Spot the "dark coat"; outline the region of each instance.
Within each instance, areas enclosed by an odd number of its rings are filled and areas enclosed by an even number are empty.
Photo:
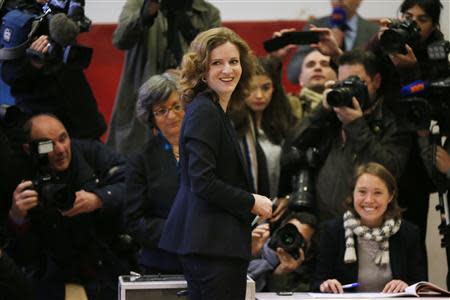
[[[338,218],[329,221],[325,223],[321,232],[319,254],[312,289],[318,291],[321,283],[328,279],[336,279],[342,284],[350,283],[358,281],[358,262],[348,264],[344,263],[345,245],[345,232],[342,218]],[[425,255],[419,243],[419,230],[417,226],[403,220],[400,228],[398,232],[389,238],[389,249],[390,263],[393,279],[398,279],[403,281],[410,285],[423,280],[427,280],[427,273],[425,261]]]
[[[142,247],[139,260],[141,265],[143,265],[150,269],[155,269],[162,272],[167,271],[172,272],[177,271],[181,274],[181,266],[176,255],[170,254],[157,247],[169,212],[178,190],[179,186],[179,177],[176,160],[172,153],[164,149],[164,143],[160,137],[154,137],[149,141],[144,150],[131,157],[128,162],[126,174],[126,196],[125,217],[127,230]]]
[[[75,192],[82,189],[97,194],[102,201],[102,208],[90,213],[86,213],[71,217],[63,217],[59,211],[49,203],[42,194],[38,195],[41,204],[29,211],[29,222],[25,223],[26,226],[19,227],[9,224],[14,236],[11,246],[10,252],[19,263],[25,265],[36,263],[37,260],[51,261],[59,270],[68,276],[82,280],[84,275],[83,266],[99,272],[103,270],[112,277],[115,273],[127,271],[119,264],[120,258],[114,254],[113,244],[117,243],[120,232],[120,217],[123,206],[122,202],[125,196],[124,176],[125,159],[98,141],[90,141],[72,140],[71,146],[72,158],[68,170],[57,174],[55,181],[59,183],[69,183],[70,188]]]
[[[246,170],[244,161],[236,135],[231,123],[219,104],[214,102],[210,97],[202,94],[197,96],[186,108],[185,118],[182,126],[180,140],[180,159],[181,175],[180,188],[170,213],[159,245],[168,251],[180,254],[193,254],[250,259],[251,249],[251,222],[252,216],[250,212],[254,204],[254,198],[250,193],[252,185]]]

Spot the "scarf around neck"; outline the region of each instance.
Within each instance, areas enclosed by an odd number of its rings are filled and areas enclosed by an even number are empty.
[[[379,246],[379,250],[374,260],[376,265],[385,265],[389,264],[389,238],[399,230],[401,225],[401,219],[393,219],[395,218],[386,219],[380,227],[371,228],[361,224],[360,219],[355,217],[353,213],[348,209],[344,214],[345,243],[346,247],[344,258],[344,263],[352,263],[357,261],[354,236],[368,240],[376,241]]]

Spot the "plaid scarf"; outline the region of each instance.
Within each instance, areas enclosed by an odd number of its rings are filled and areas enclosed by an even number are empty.
[[[346,244],[346,248],[344,258],[344,263],[352,263],[357,261],[355,246],[354,235],[361,238],[378,242],[380,250],[374,259],[375,265],[385,265],[389,264],[389,238],[399,230],[401,223],[401,219],[389,219],[385,220],[381,227],[370,228],[364,225],[361,225],[360,219],[355,217],[353,213],[349,210],[344,213],[344,224]]]

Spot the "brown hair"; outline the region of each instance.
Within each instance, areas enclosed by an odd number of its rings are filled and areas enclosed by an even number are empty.
[[[181,65],[180,92],[181,98],[184,103],[190,103],[198,93],[207,91],[212,94],[213,98],[218,102],[218,96],[212,91],[208,87],[206,83],[202,81],[209,69],[209,63],[211,51],[219,46],[229,42],[236,46],[240,55],[240,61],[242,69],[242,75],[231,97],[230,102],[231,106],[235,102],[243,104],[244,100],[247,96],[250,85],[250,80],[254,73],[254,57],[247,43],[238,35],[230,29],[223,27],[218,27],[200,33],[192,42],[188,51],[183,57]]]
[[[346,209],[351,210],[356,217],[358,215],[355,210],[353,204],[353,192],[360,177],[365,174],[369,174],[377,177],[383,181],[386,186],[389,193],[393,196],[391,201],[388,205],[387,209],[384,215],[385,219],[394,218],[401,218],[402,210],[398,203],[397,199],[398,189],[395,177],[382,165],[378,163],[373,162],[369,162],[358,166],[355,170],[355,174],[352,181],[351,188],[351,192],[349,196],[345,201],[345,205]]]

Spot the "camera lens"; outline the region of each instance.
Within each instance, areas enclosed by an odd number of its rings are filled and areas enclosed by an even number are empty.
[[[331,90],[327,95],[327,102],[330,106],[334,107],[351,106],[353,94],[351,89],[347,87],[341,87]]]

